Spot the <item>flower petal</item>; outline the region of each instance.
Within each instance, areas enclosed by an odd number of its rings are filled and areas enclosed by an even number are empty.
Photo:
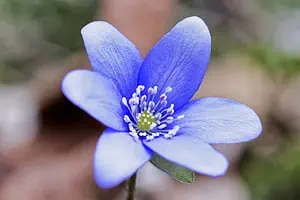
[[[160,94],[168,87],[172,87],[173,91],[168,94],[169,103],[175,103],[175,108],[179,108],[188,102],[197,90],[198,89],[203,78],[209,61],[211,48],[211,37],[208,29],[205,23],[199,17],[189,17],[180,22],[163,37],[151,50],[142,64],[141,70],[139,75],[138,84],[144,85],[148,88],[157,85]]]
[[[233,100],[222,98],[217,98],[212,97],[208,98],[203,98],[192,101],[176,113],[176,115],[180,115],[184,114],[185,118],[176,122],[180,126],[180,130],[190,135],[200,138],[206,142],[214,144],[219,143],[232,143],[245,142],[254,139],[260,135],[262,131],[261,121],[255,112],[247,106]]]
[[[86,70],[74,70],[66,75],[62,83],[62,90],[65,96],[73,103],[85,111],[93,117],[107,126],[113,128],[117,130],[127,130],[127,127],[123,119],[124,115],[123,110],[121,104],[121,96],[117,88],[112,81],[105,77],[97,73]]]
[[[137,85],[137,78],[140,67],[142,60],[141,56],[134,44],[130,41],[115,28],[108,23],[101,21],[95,21],[85,26],[81,31],[84,42],[88,56],[94,71],[98,72],[107,77],[113,79],[116,84],[120,90],[122,96],[129,97],[135,89]]]
[[[100,138],[97,144],[94,156],[94,174],[95,180],[98,186],[102,188],[110,188],[118,185],[129,178],[141,167],[151,158],[152,152],[144,147],[140,141],[136,141],[126,132],[118,132],[112,129],[106,129]]]
[[[220,153],[215,150],[208,144],[204,142],[200,139],[186,134],[181,134],[170,139],[166,139],[162,137],[155,139],[151,141],[145,141],[144,144],[158,154],[168,160],[175,163],[199,173],[211,176],[218,176],[223,175],[226,171],[228,167],[228,163],[225,157]]]

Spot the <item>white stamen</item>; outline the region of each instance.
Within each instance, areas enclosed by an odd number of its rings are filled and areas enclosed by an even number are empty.
[[[129,130],[132,132],[136,132],[136,131],[132,124],[129,124]]]
[[[162,107],[165,107],[167,104],[167,100],[161,102]]]
[[[129,101],[129,105],[131,105],[131,106],[136,104],[135,98],[130,98]]]
[[[166,101],[167,99],[167,95],[166,94],[162,94],[160,97],[160,101],[163,102],[161,101]]]
[[[161,118],[162,114],[161,113],[157,113],[157,115],[156,113],[154,117],[158,120]]]
[[[167,134],[164,134],[164,138],[168,139],[171,138],[171,135]]]
[[[167,119],[165,121],[169,124],[173,123],[174,122],[174,118],[172,117],[167,117]]]
[[[150,141],[154,139],[154,136],[150,135],[147,135],[146,138],[147,141]]]
[[[129,136],[130,134],[134,139],[136,141],[140,140],[139,139],[139,137],[136,132],[129,132]]]
[[[142,109],[142,111],[146,110],[147,106],[147,102],[143,102]]]
[[[144,89],[145,87],[143,85],[139,85],[136,89],[136,94],[139,96]]]
[[[158,129],[163,129],[167,127],[167,124],[162,124],[158,126]]]
[[[131,121],[128,115],[125,115],[124,117],[124,121],[127,123],[131,122]]]
[[[172,115],[174,112],[174,104],[171,104],[169,108],[167,110],[168,115]]]
[[[154,86],[153,89],[153,94],[157,94],[158,88],[158,86]]]
[[[128,108],[129,114],[124,115],[124,120],[128,125],[129,130],[129,134],[137,141],[141,139],[144,139],[148,141],[152,140],[157,137],[171,138],[176,135],[177,131],[179,130],[179,126],[175,126],[170,129],[167,128],[169,124],[173,123],[177,120],[184,118],[184,115],[180,115],[174,118],[173,115],[175,111],[174,108],[174,104],[172,104],[168,107],[166,107],[168,103],[167,98],[168,98],[167,94],[173,91],[171,87],[166,87],[163,94],[162,93],[159,97],[157,102],[155,96],[158,92],[158,87],[156,86],[148,88],[147,93],[148,94],[140,95],[145,89],[144,85],[139,85],[136,89],[131,98],[122,97],[121,102]]]
[[[157,125],[156,123],[152,123],[150,127],[150,130],[154,129]]]
[[[168,115],[170,115],[174,114],[174,110],[172,109],[173,110],[169,110],[167,111]]]
[[[152,87],[148,88],[148,93],[149,95],[153,95],[154,93],[154,91]]]
[[[135,94],[134,92],[132,95],[132,98],[136,98],[137,96],[136,92]]]
[[[176,120],[180,120],[184,118],[184,115],[181,115],[177,116]]]
[[[129,106],[128,105],[126,97],[122,97],[122,102],[125,106]]]
[[[148,107],[148,111],[150,111],[154,108],[155,104],[153,101],[150,101]]]
[[[141,98],[141,103],[145,102],[147,98],[146,94],[145,96],[144,94]]]
[[[168,93],[172,91],[172,88],[170,87],[168,87],[165,89],[165,93]]]
[[[157,137],[161,134],[158,132],[154,133],[153,132],[153,136]]]

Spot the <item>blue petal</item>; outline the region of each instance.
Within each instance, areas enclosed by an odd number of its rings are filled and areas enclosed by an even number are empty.
[[[73,103],[85,111],[93,117],[107,126],[113,128],[117,130],[127,130],[127,127],[123,120],[124,114],[121,104],[121,98],[122,98],[118,89],[112,81],[101,75],[97,73],[86,70],[76,70],[67,74],[62,83],[62,90],[65,96]]]
[[[135,89],[137,85],[137,80],[138,74],[142,60],[141,56],[134,44],[130,41],[115,28],[111,25],[105,22],[100,21],[96,21],[89,24],[84,27],[81,32],[89,59],[94,71],[101,73],[101,74],[114,80],[114,81],[120,90],[122,96],[129,97]]]
[[[175,108],[179,108],[188,102],[200,86],[210,59],[211,45],[211,37],[208,29],[205,23],[199,17],[189,17],[180,22],[155,45],[151,50],[143,62],[139,76],[138,83],[147,87],[152,87],[157,85],[160,93],[164,91],[165,88],[169,86],[173,88],[172,92],[168,94],[169,103],[175,103]]]
[[[204,142],[200,139],[185,134],[181,134],[170,139],[166,139],[162,137],[153,140],[148,142],[145,140],[144,144],[158,154],[168,160],[190,169],[195,172],[211,176],[218,176],[223,175],[226,171],[228,167],[228,163],[225,157],[220,153],[215,150],[208,144]]]
[[[184,114],[185,116],[182,120],[178,120],[176,124],[180,126],[180,130],[190,135],[200,138],[206,142],[214,144],[219,143],[232,143],[245,142],[254,139],[260,135],[262,131],[261,121],[255,112],[250,108],[242,104],[235,101],[223,98],[215,98],[211,97],[209,98],[203,98],[192,101],[176,113],[176,115]]]
[[[100,138],[97,144],[94,156],[94,174],[95,180],[98,186],[102,188],[111,188],[118,185],[129,178],[141,167],[151,158],[152,154],[148,149],[146,149],[140,141],[136,141],[126,132],[118,132],[111,129],[106,129]]]

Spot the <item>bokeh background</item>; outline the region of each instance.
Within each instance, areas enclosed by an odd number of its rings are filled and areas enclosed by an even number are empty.
[[[90,68],[83,46],[80,34],[81,27],[92,20],[106,20],[114,25],[133,41],[144,56],[155,42],[178,21],[184,17],[194,15],[201,16],[207,23],[212,32],[213,42],[212,59],[204,82],[196,97],[211,96],[229,97],[251,106],[255,109],[263,121],[264,133],[260,138],[250,143],[216,146],[231,162],[230,168],[226,176],[214,179],[198,175],[194,185],[185,185],[178,183],[150,165],[146,165],[139,173],[137,199],[142,200],[281,200],[300,200],[300,36],[300,0],[175,0],[4,0],[0,0],[0,200],[72,200],[123,199],[126,192],[124,186],[105,191],[94,186],[92,174],[92,157],[96,141],[104,127],[66,100],[60,92],[60,81],[67,72],[75,68]]]

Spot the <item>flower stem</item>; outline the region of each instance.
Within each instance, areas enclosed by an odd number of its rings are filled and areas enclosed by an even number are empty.
[[[136,183],[137,174],[135,174],[129,179],[127,185],[128,183],[128,193],[127,200],[134,200],[135,197]]]

